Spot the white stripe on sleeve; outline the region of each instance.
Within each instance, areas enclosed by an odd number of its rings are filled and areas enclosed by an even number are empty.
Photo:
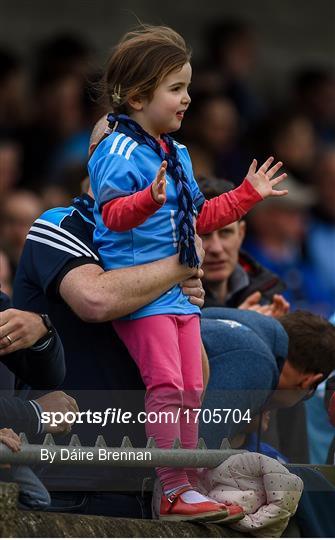
[[[122,142],[117,153],[118,155],[122,155],[123,152],[126,146],[132,139],[130,137],[126,137]]]
[[[127,151],[125,155],[125,157],[128,161],[130,157],[130,156],[133,151],[138,145],[138,144],[135,140],[130,146]]]
[[[45,228],[38,227],[34,226],[32,226],[30,230],[30,232],[36,232],[43,235],[45,237],[50,237],[56,240],[60,240],[61,242],[66,244],[72,248],[80,252],[85,255],[91,257],[93,252],[89,252],[88,249],[85,249],[76,244],[72,241],[64,236],[51,231]]]
[[[114,140],[109,153],[112,154],[115,152],[117,146],[119,141],[126,136],[122,133],[120,133],[120,134],[116,136]]]
[[[74,241],[74,244],[78,244],[81,246],[91,254],[91,256],[97,260],[99,260],[99,259],[96,255],[85,243],[78,239],[78,238],[68,231],[57,226],[52,223],[42,219],[37,219],[34,224],[34,225],[39,224],[45,225],[49,227],[51,229],[56,230],[58,234],[68,237]],[[40,228],[43,232],[45,229]]]
[[[30,234],[28,234],[26,238],[43,244],[48,245],[62,251],[68,252],[76,257],[82,257],[83,255],[82,253],[78,252],[75,251],[71,249],[56,243],[40,237]]]

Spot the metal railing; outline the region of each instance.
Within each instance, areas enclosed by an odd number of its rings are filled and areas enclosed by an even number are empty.
[[[99,435],[93,447],[83,446],[78,436],[74,434],[71,438],[69,445],[65,446],[56,444],[51,434],[46,435],[42,444],[30,444],[25,434],[21,432],[21,450],[14,453],[4,445],[0,443],[0,464],[33,465],[44,463],[81,466],[85,465],[119,467],[158,467],[162,466],[178,468],[198,468],[202,467],[213,468],[232,455],[243,452],[243,450],[232,450],[227,439],[223,439],[219,449],[208,449],[203,439],[199,439],[197,449],[182,449],[179,439],[175,440],[171,449],[162,449],[157,447],[153,438],[149,438],[145,448],[134,448],[129,438],[124,436],[120,447],[108,447],[102,435]]]

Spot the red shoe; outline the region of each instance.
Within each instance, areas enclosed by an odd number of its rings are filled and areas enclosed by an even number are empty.
[[[190,490],[190,487],[185,487],[167,497],[163,493],[161,500],[159,520],[168,521],[190,521],[213,522],[221,522],[225,518],[229,517],[228,508],[218,503],[209,501],[200,503],[186,503],[181,499],[180,495],[185,492]]]
[[[245,517],[245,514],[243,508],[237,505],[229,504],[222,504],[222,508],[223,507],[227,510],[228,514],[227,516],[217,521],[219,523],[231,523],[239,521]]]

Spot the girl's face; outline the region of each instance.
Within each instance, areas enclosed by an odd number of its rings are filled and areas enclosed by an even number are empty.
[[[191,80],[192,70],[190,64],[186,63],[181,69],[173,71],[163,79],[155,91],[152,100],[141,100],[141,109],[134,115],[145,130],[158,139],[162,133],[168,133],[176,131],[180,128],[183,117],[191,101],[188,90]]]

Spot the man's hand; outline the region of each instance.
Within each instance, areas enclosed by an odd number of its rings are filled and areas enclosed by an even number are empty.
[[[198,268],[197,274],[193,277],[186,280],[180,284],[182,288],[182,292],[187,296],[189,296],[189,301],[193,304],[201,308],[203,307],[204,303],[205,292],[202,286],[201,278],[203,277],[203,270]]]
[[[4,429],[0,429],[0,442],[4,444],[10,449],[14,452],[18,452],[21,448],[21,442],[19,437],[12,429],[2,428]]]
[[[269,168],[275,159],[271,157],[266,160],[266,162],[257,170],[257,161],[255,158],[252,162],[246,177],[256,190],[262,197],[264,199],[271,196],[283,196],[287,194],[288,190],[282,190],[280,191],[272,188],[282,181],[288,176],[284,173],[275,178],[272,177],[279,171],[283,164],[282,162],[276,163],[273,167]]]
[[[47,334],[47,330],[42,319],[38,314],[14,309],[8,309],[0,313],[0,356],[33,346],[37,341]]]
[[[59,412],[64,415],[68,412],[72,411],[75,415],[79,410],[76,400],[62,391],[57,391],[46,394],[35,401],[41,406],[43,412],[55,413]],[[65,421],[55,426],[51,426],[43,421],[43,425],[42,423],[45,432],[52,433],[60,434],[65,433],[71,431],[71,426],[74,422],[65,422]]]
[[[195,235],[195,246],[198,257],[200,262],[199,261],[199,266],[201,266],[203,262],[205,255],[205,251],[203,248],[202,240],[200,236],[196,234]]]
[[[272,304],[262,305],[259,303],[262,295],[258,290],[256,292],[247,297],[244,301],[238,308],[241,309],[255,311],[262,314],[266,316],[270,316],[276,318],[280,317],[285,314],[289,311],[290,305],[285,299],[282,295],[276,294],[273,296],[273,300]]]
[[[189,297],[190,302],[200,308],[202,308],[204,304],[205,292],[203,288],[201,280],[204,274],[203,270],[200,268],[194,268],[192,277],[189,278],[180,284],[181,287],[184,294]],[[199,235],[195,234],[195,245],[197,253],[199,260],[199,266],[201,266],[205,256],[205,252],[202,245],[202,240]],[[196,227],[196,223],[194,219],[194,224]]]
[[[152,182],[151,187],[152,196],[156,203],[163,205],[166,201],[166,177],[165,175],[167,167],[167,162],[163,161],[157,173],[155,180]]]
[[[273,297],[273,301],[271,305],[272,307],[272,317],[277,318],[278,318],[284,315],[289,312],[290,306],[289,302],[281,295],[276,293]]]
[[[261,294],[258,290],[247,297],[238,308],[238,309],[249,310],[257,310],[259,306],[260,307],[261,307],[259,303],[261,299]]]

